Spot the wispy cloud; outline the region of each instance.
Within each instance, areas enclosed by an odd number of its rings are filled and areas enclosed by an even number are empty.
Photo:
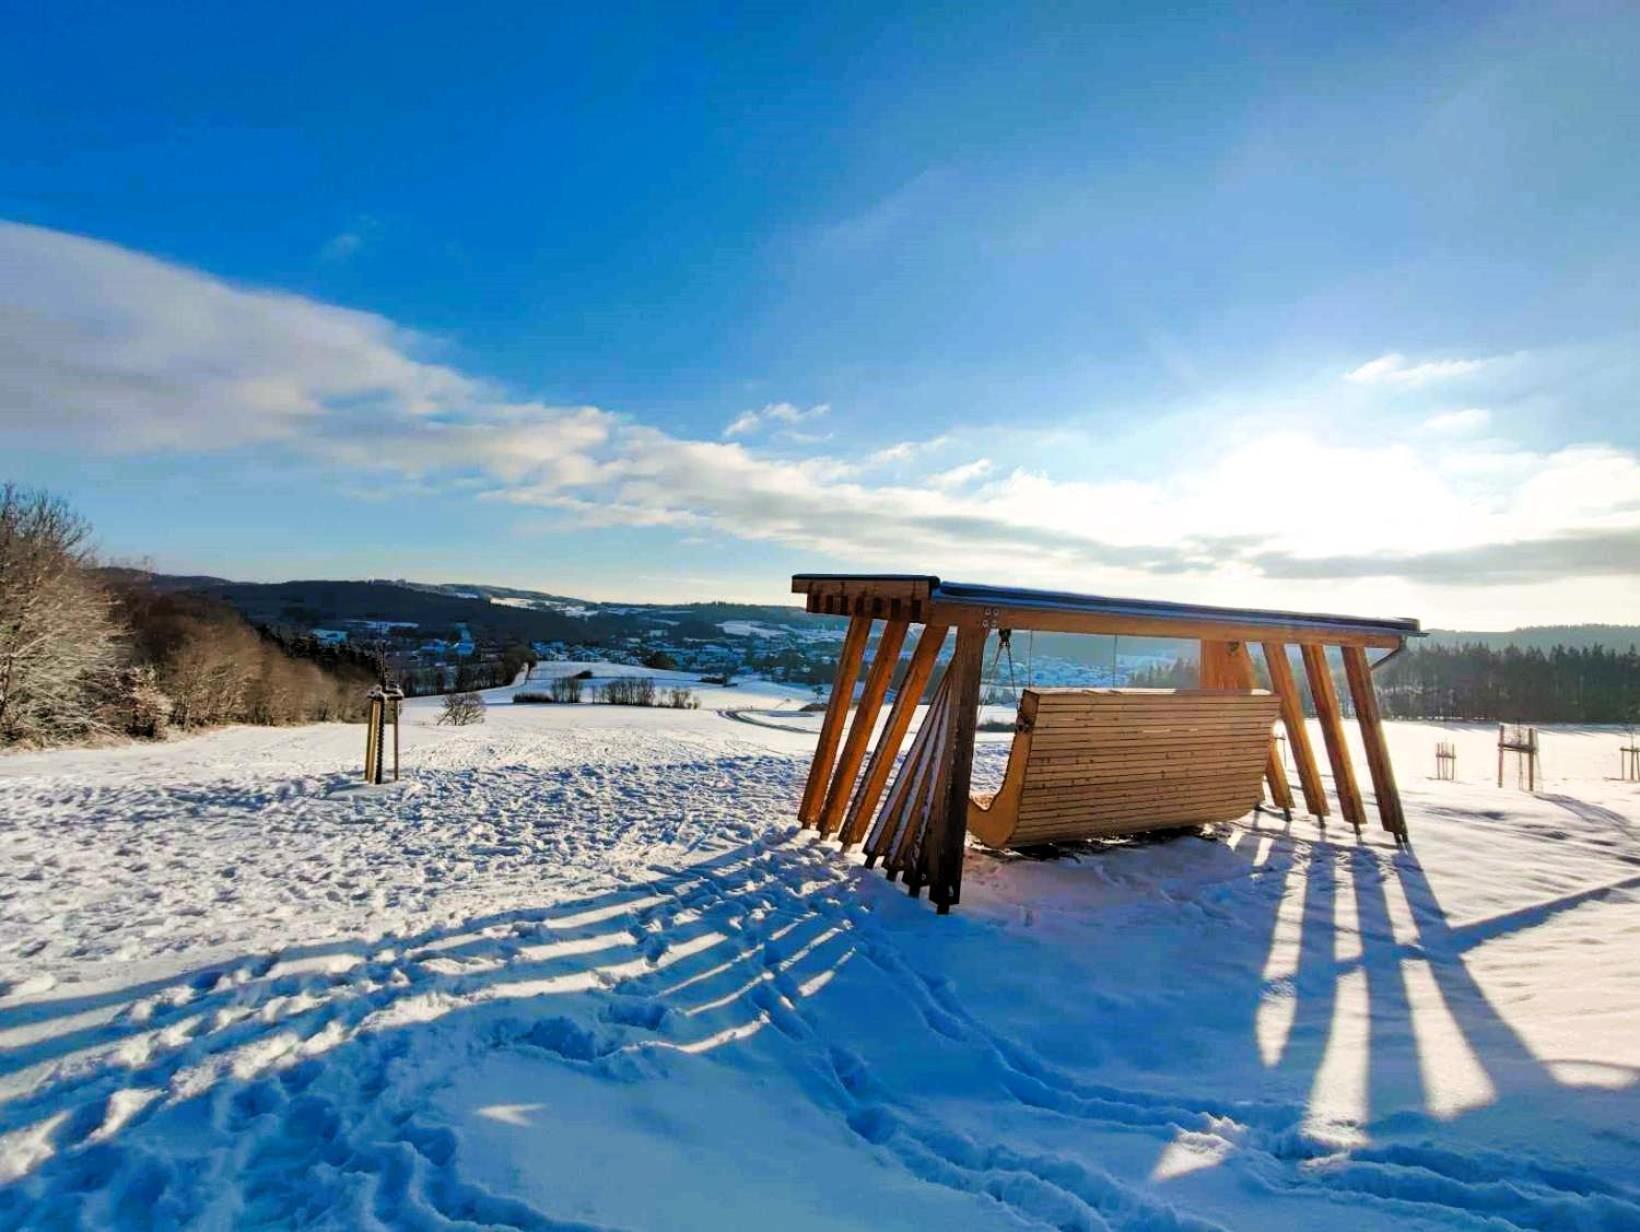
[[[760,409],[744,411],[734,418],[724,429],[723,436],[727,438],[752,434],[771,424],[782,424],[787,425],[789,435],[800,440],[807,439],[810,443],[823,438],[809,434],[800,434],[791,430],[795,425],[827,415],[831,408],[826,404],[820,404],[804,409],[787,402],[767,404]]]
[[[364,214],[355,218],[352,223],[328,239],[320,249],[320,260],[332,263],[341,263],[350,259],[363,249],[378,230],[380,222],[372,215]]]
[[[869,467],[879,467],[909,462],[921,455],[942,448],[949,443],[951,438],[945,434],[923,441],[902,441],[875,451],[867,456],[865,464]]]
[[[994,468],[989,458],[980,458],[968,463],[959,465],[929,476],[926,481],[935,488],[948,491],[966,486],[990,472]]]
[[[740,440],[690,440],[597,407],[552,406],[520,398],[437,359],[438,345],[383,318],[294,296],[241,287],[100,242],[0,223],[0,422],[9,440],[52,449],[194,453],[270,447],[344,473],[356,485],[393,477],[450,491],[479,491],[488,503],[548,511],[571,527],[634,526],[779,543],[864,567],[913,567],[1050,584],[1166,591],[1174,578],[1193,595],[1220,595],[1261,576],[1295,601],[1365,577],[1447,586],[1519,585],[1555,578],[1640,577],[1640,460],[1630,448],[1602,444],[1538,450],[1463,434],[1488,426],[1479,407],[1435,416],[1430,429],[1454,434],[1450,447],[1432,451],[1408,440],[1331,444],[1303,431],[1257,431],[1205,462],[1152,472],[1069,479],[1022,466],[1004,471],[985,458],[918,475],[925,446],[904,442],[855,456],[778,456]],[[725,436],[807,425],[829,409],[777,401],[739,416]],[[1250,475],[1323,476],[1326,484],[1301,505],[1257,498]],[[1333,493],[1377,490],[1393,476],[1393,498],[1346,501]]]
[[[1344,374],[1344,379],[1357,384],[1377,384],[1401,387],[1418,387],[1475,374],[1494,362],[1492,358],[1474,358],[1437,359],[1413,363],[1400,353],[1387,353]]]
[[[364,242],[362,235],[355,231],[343,231],[330,238],[321,248],[320,255],[323,260],[331,262],[345,261],[359,251]]]

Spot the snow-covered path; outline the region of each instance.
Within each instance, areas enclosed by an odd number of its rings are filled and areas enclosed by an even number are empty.
[[[1208,843],[1187,837],[1049,865],[970,854],[963,908],[946,919],[790,825],[812,738],[716,715],[749,699],[732,689],[688,713],[496,705],[483,728],[438,729],[425,702],[409,708],[401,785],[358,789],[358,728],[236,729],[163,746],[0,758],[0,1226],[968,1227],[972,1228],[1640,1227],[1640,792],[1600,777],[1603,732],[1547,737],[1548,788],[1538,798],[1485,785],[1485,731],[1461,733],[1459,784],[1421,778],[1434,729],[1394,724],[1414,851],[1253,817]],[[1006,746],[982,746],[980,775],[999,775]]]

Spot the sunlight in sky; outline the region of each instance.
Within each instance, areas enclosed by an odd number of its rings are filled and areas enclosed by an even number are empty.
[[[246,39],[235,14],[104,14],[96,45],[129,49],[85,72],[87,31],[40,14],[18,19],[1,57],[0,421],[14,477],[60,490],[98,525],[107,557],[242,580],[383,576],[510,585],[604,600],[785,600],[793,571],[885,570],[1217,603],[1420,615],[1431,626],[1483,628],[1632,618],[1640,567],[1639,244],[1625,225],[1637,190],[1628,75],[1640,19],[1620,6],[1564,21],[1550,5],[1481,11],[1205,12],[1184,23],[1159,10],[1010,22],[987,10],[932,11],[916,57],[886,11],[824,10],[785,24],[761,11],[704,31],[666,8],[623,23],[548,8],[511,16],[405,11],[386,32],[364,18],[287,14],[277,45]],[[435,56],[437,74],[387,71]]]

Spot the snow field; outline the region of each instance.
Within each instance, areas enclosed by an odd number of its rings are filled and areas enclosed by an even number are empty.
[[[407,708],[403,783],[360,789],[360,728],[233,729],[171,744],[5,757],[0,776],[0,1226],[826,1227],[1096,1228],[1639,1228],[1640,789],[1617,782],[1614,733],[1546,733],[1544,792],[1498,791],[1488,731],[1391,724],[1414,848],[1398,854],[1380,832],[1254,814],[1217,837],[1138,843],[1051,864],[970,851],[962,907],[946,919],[791,824],[813,736],[728,720],[715,711],[748,706],[796,719],[770,688],[703,690],[701,711],[506,705],[499,689],[483,727],[437,728],[431,698]],[[1459,739],[1459,783],[1432,780],[1435,739]],[[981,742],[977,778],[1000,779],[1006,735]]]

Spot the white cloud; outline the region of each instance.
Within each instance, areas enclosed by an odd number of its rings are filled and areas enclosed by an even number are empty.
[[[1489,425],[1491,418],[1490,410],[1476,407],[1457,410],[1437,414],[1425,420],[1421,426],[1427,432],[1445,435],[1458,435],[1482,430]]]
[[[957,466],[930,476],[926,480],[931,486],[943,490],[951,490],[960,488],[992,471],[992,462],[987,458],[980,458],[968,463]]]
[[[1359,384],[1380,384],[1395,387],[1412,388],[1474,374],[1496,361],[1487,358],[1431,360],[1419,363],[1409,363],[1404,355],[1389,352],[1344,374],[1344,379]]]
[[[725,427],[723,435],[729,437],[746,434],[756,429],[761,421],[759,414],[754,411],[747,411],[740,414]]]
[[[924,453],[935,451],[950,443],[950,436],[940,435],[925,441],[901,441],[868,454],[864,464],[869,467],[878,467],[907,462]]]
[[[788,429],[803,422],[824,416],[831,410],[829,404],[820,404],[804,410],[788,402],[767,404],[759,410],[744,411],[728,424],[722,433],[725,438],[753,433],[766,424],[777,423],[788,425]],[[825,438],[788,430],[787,435],[801,442],[811,442]]]
[[[1461,435],[1486,423],[1476,409],[1437,416],[1458,439],[1439,451],[1406,440],[1335,444],[1303,431],[1254,431],[1207,463],[1114,478],[1063,479],[1040,469],[996,470],[988,458],[891,482],[871,481],[872,468],[892,462],[910,472],[925,446],[900,443],[860,457],[776,457],[737,441],[687,440],[596,407],[556,407],[515,398],[432,357],[434,343],[381,317],[232,284],[98,242],[0,223],[0,423],[8,439],[67,450],[198,452],[271,447],[332,467],[482,493],[487,502],[542,509],[575,527],[638,526],[782,543],[839,563],[1218,601],[1341,607],[1358,592],[1363,610],[1417,609],[1431,589],[1573,578],[1614,607],[1640,574],[1640,457],[1608,444],[1536,450]],[[1260,499],[1247,476],[1313,477],[1321,482],[1300,501]],[[740,417],[787,431],[828,411],[775,402]]]

